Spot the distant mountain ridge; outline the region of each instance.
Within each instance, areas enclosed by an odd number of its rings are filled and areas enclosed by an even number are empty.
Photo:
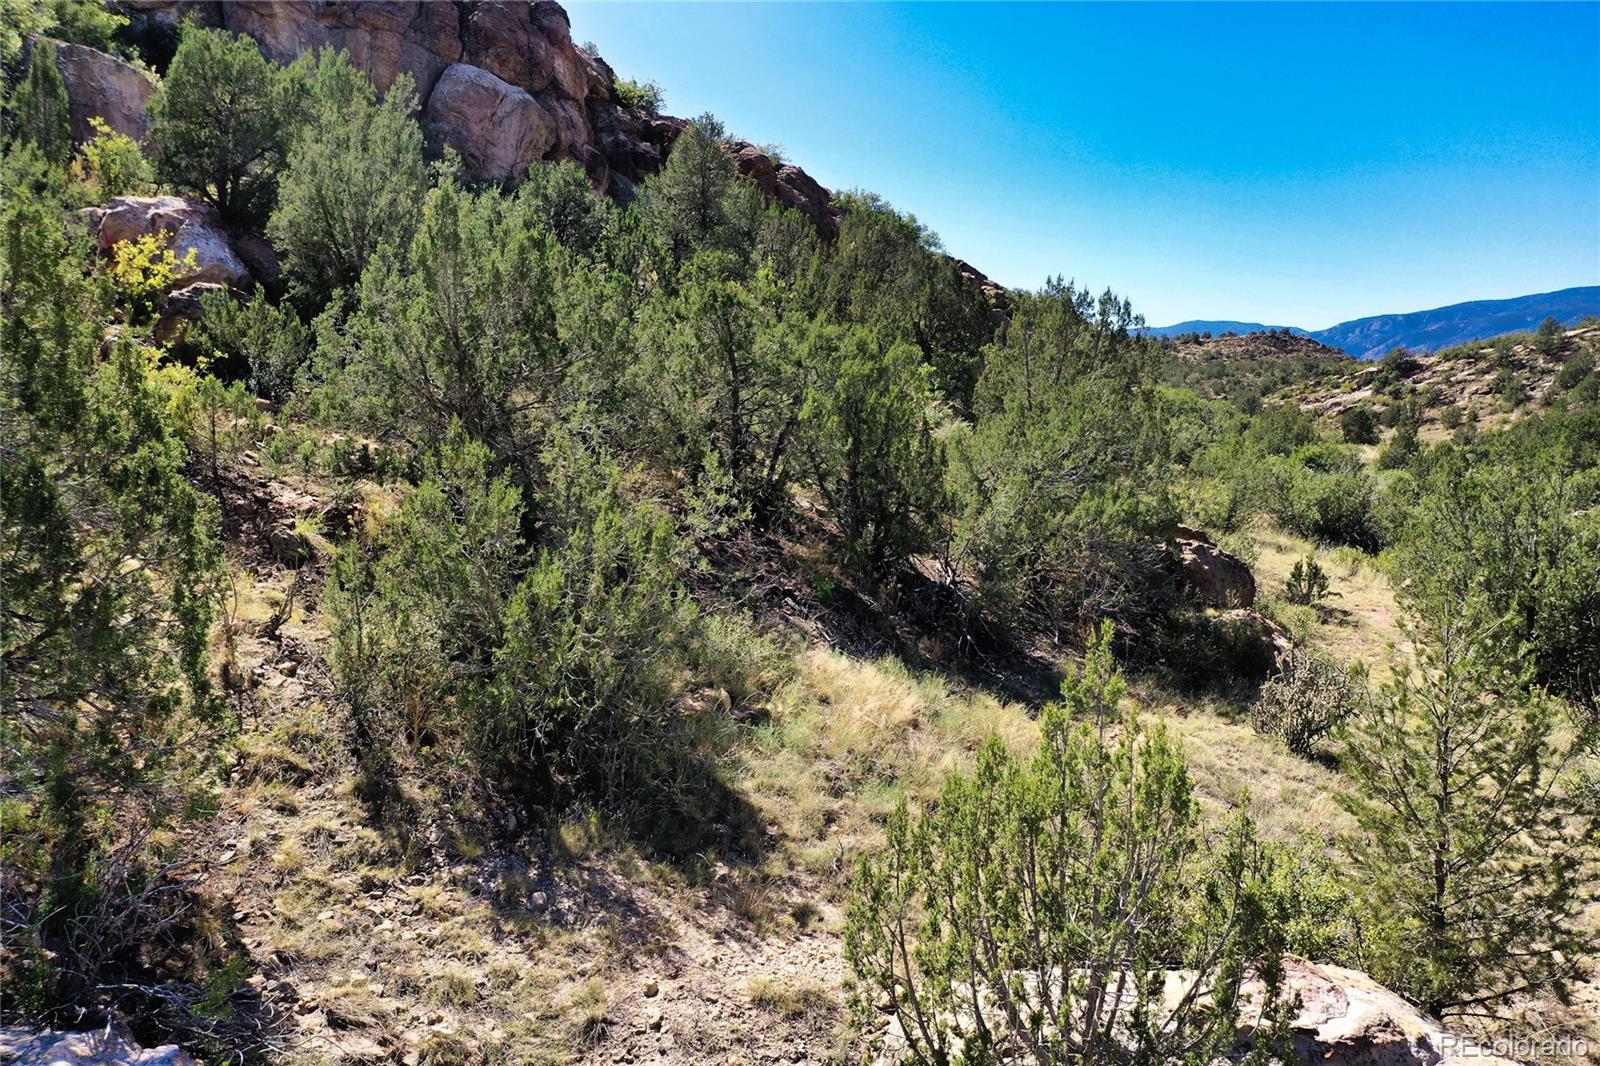
[[[1470,301],[1422,311],[1372,316],[1343,322],[1320,331],[1244,322],[1195,320],[1148,329],[1150,336],[1169,337],[1197,332],[1217,334],[1261,332],[1286,328],[1363,359],[1379,358],[1398,345],[1428,353],[1465,342],[1533,329],[1551,315],[1569,327],[1587,315],[1600,315],[1600,286],[1583,286],[1499,300]]]

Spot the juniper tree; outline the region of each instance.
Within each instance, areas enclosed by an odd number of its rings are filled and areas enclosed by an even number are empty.
[[[266,214],[301,106],[290,80],[263,55],[252,39],[188,23],[166,76],[149,102],[150,132],[159,176],[215,207],[227,218],[250,220]]]
[[[152,383],[145,354],[126,341],[97,356],[107,312],[101,280],[86,271],[88,244],[64,228],[62,204],[41,193],[37,153],[8,152],[0,181],[0,425],[0,701],[6,709],[0,731],[4,781],[5,974],[6,989],[37,1011],[88,1005],[139,966],[139,950],[175,920],[163,903],[175,890],[165,875],[185,858],[150,846],[151,833],[200,809],[213,754],[228,724],[208,682],[208,638],[220,573],[215,511],[183,477],[184,450],[169,421],[166,399]]]
[[[65,163],[71,151],[71,136],[69,120],[69,101],[64,79],[58,68],[56,48],[50,40],[40,38],[29,50],[26,74],[13,93],[9,105],[12,116],[10,133],[15,137],[35,144],[43,156],[52,163]]]
[[[352,67],[346,55],[324,49],[306,78],[311,115],[294,141],[280,185],[278,202],[266,229],[283,259],[285,275],[298,303],[313,311],[320,309],[334,289],[354,286],[380,247],[406,248],[416,227],[426,189],[421,128],[411,117],[418,104],[409,75],[402,75],[380,100],[363,74]]]

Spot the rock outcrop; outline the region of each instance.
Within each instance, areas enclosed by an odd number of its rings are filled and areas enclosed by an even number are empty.
[[[1452,1032],[1362,972],[1288,955],[1283,957],[1284,983],[1279,995],[1299,1005],[1286,1035],[1297,1062],[1337,1066],[1518,1066],[1468,1039]],[[1218,1062],[1242,1060],[1255,1042],[1266,1001],[1264,986],[1252,978],[1242,988],[1235,1055]],[[898,1018],[891,1018],[884,1032],[880,1066],[895,1066],[908,1060],[907,1042]],[[1169,971],[1162,995],[1170,1012],[1191,991],[1195,978],[1192,971]],[[993,1026],[1004,1029],[999,1006],[980,996],[994,1010]],[[1130,1007],[1133,993],[1126,993]]]
[[[406,73],[415,81],[424,125],[444,143],[460,151],[471,175],[491,179],[514,177],[536,161],[574,160],[584,167],[598,188],[627,200],[638,182],[659,170],[687,121],[621,105],[611,67],[573,42],[567,13],[553,0],[469,0],[453,3],[418,0],[354,0],[340,4],[306,0],[126,0],[135,19],[171,25],[184,17],[254,38],[270,58],[285,64],[306,51],[324,47],[344,49],[381,90]],[[736,153],[760,155],[758,182],[770,198],[806,213],[829,240],[838,232],[831,194],[798,166],[774,163],[747,142],[735,143]]]
[[[543,158],[557,142],[555,124],[550,114],[528,93],[483,69],[466,64],[454,64],[445,71],[430,96],[423,114],[424,123],[442,142],[460,152],[467,169],[476,176],[498,180],[521,177],[531,163]]]
[[[1285,956],[1285,995],[1299,998],[1299,1011],[1290,1026],[1290,1039],[1300,1061],[1330,1066],[1447,1066],[1517,1066],[1509,1060],[1498,1057],[1468,1039],[1451,1032],[1364,973],[1330,964],[1317,964],[1295,956]],[[1241,1037],[1252,1037],[1260,1019],[1259,1008],[1253,1016],[1248,1010],[1241,1019]],[[1262,998],[1257,985],[1255,1000]]]
[[[172,27],[185,18],[252,37],[269,57],[283,64],[308,51],[325,47],[343,49],[381,90],[405,73],[415,81],[422,124],[437,140],[459,151],[470,176],[498,180],[517,177],[535,162],[571,159],[581,165],[599,190],[627,203],[641,181],[660,170],[687,120],[622,105],[612,69],[599,57],[574,44],[566,10],[551,0],[349,0],[121,0],[134,22]],[[142,137],[143,104],[151,88],[146,75],[110,56],[75,47],[91,56],[77,56],[66,70],[70,93],[87,114],[104,113],[115,128]],[[831,193],[799,166],[777,161],[748,141],[731,143],[740,173],[757,184],[768,199],[807,214],[825,241],[838,236],[839,214]],[[1005,290],[965,263],[958,263],[964,275],[988,297],[997,317],[1006,313]]]
[[[66,1032],[15,1027],[0,1028],[0,1063],[35,1064],[42,1066],[197,1066],[195,1059],[174,1044],[145,1049],[114,1030],[106,1029],[83,1032]]]
[[[196,266],[174,280],[175,289],[199,283],[246,287],[254,277],[234,249],[211,208],[187,199],[174,196],[143,197],[126,196],[113,199],[104,206],[86,209],[82,212],[103,253],[119,242],[155,234],[169,233],[173,252],[181,259],[194,251]]]
[[[99,116],[115,131],[141,141],[145,139],[147,128],[147,104],[156,87],[156,81],[150,73],[121,59],[95,49],[56,41],[57,61],[68,89],[70,127],[74,141],[81,143],[94,137],[90,119]]]
[[[1233,609],[1253,607],[1256,595],[1256,584],[1249,566],[1244,561],[1220,548],[1204,533],[1185,526],[1178,526],[1173,538],[1174,549],[1184,583],[1205,606]]]

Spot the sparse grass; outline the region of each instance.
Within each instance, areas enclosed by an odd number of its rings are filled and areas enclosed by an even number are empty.
[[[478,978],[475,973],[457,965],[447,965],[429,984],[429,996],[431,1001],[442,1006],[465,1008],[473,1005],[479,1000]]]
[[[770,978],[757,978],[750,982],[747,992],[753,1005],[792,1020],[804,1020],[814,1024],[829,1021],[838,1011],[838,1002],[834,993],[821,985],[802,980],[778,980]]]
[[[1313,554],[1330,577],[1330,596],[1314,613],[1314,618],[1296,614],[1286,618],[1275,605],[1274,614],[1289,627],[1297,640],[1323,651],[1345,664],[1367,663],[1374,684],[1389,678],[1394,655],[1408,658],[1413,653],[1400,627],[1401,613],[1386,575],[1376,561],[1350,548],[1325,549],[1262,523],[1249,530],[1249,537],[1256,547],[1255,576],[1265,599],[1281,590],[1295,562]]]

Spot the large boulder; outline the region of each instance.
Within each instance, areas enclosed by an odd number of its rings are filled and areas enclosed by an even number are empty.
[[[425,125],[447,145],[459,151],[473,176],[495,180],[519,177],[533,161],[544,158],[559,143],[559,122],[532,95],[481,68],[458,63],[445,70],[429,99],[423,116]]]
[[[1292,955],[1284,957],[1285,995],[1298,999],[1299,1009],[1290,1027],[1290,1038],[1299,1060],[1329,1066],[1442,1066],[1446,1063],[1472,1062],[1480,1066],[1516,1066],[1465,1038],[1447,1031],[1444,1026],[1362,972],[1330,964],[1318,964]],[[1241,1013],[1241,1036],[1249,1037],[1260,1022],[1261,985],[1244,989],[1252,1004]]]
[[[1184,526],[1179,526],[1172,540],[1184,584],[1206,605],[1219,608],[1246,608],[1255,604],[1256,584],[1250,568],[1244,561],[1220,548],[1204,533]]]
[[[0,1063],[35,1064],[42,1066],[197,1066],[195,1059],[174,1044],[145,1049],[126,1036],[112,1029],[72,1032],[42,1030],[17,1026],[0,1028]]]
[[[119,58],[89,47],[67,43],[55,43],[58,64],[67,87],[71,130],[74,140],[81,143],[94,137],[89,119],[99,116],[113,130],[140,141],[145,139],[148,123],[147,104],[156,87],[156,81],[150,73]]]
[[[83,214],[102,251],[108,251],[119,242],[155,234],[169,234],[173,252],[181,259],[193,250],[196,260],[196,267],[175,279],[174,288],[201,282],[240,287],[249,286],[253,277],[231,245],[214,213],[209,207],[185,198],[173,196],[143,197],[117,197],[104,206],[86,209]]]

